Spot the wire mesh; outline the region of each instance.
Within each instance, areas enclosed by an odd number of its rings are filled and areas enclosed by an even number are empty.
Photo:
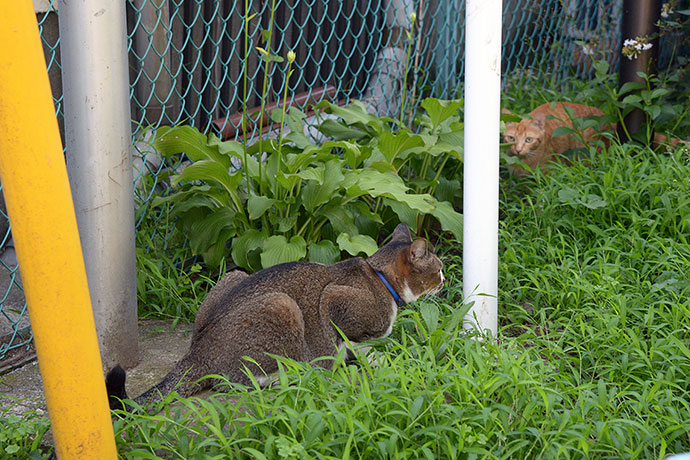
[[[268,102],[277,100],[284,84],[286,64],[273,64],[265,68],[256,47],[268,48],[284,59],[288,50],[295,50],[297,58],[287,92],[325,95],[315,90],[333,85],[336,93],[328,93],[329,98],[337,100],[361,99],[367,95],[367,90],[389,77],[377,62],[387,64],[386,55],[404,56],[407,46],[411,47],[411,63],[397,63],[401,71],[409,68],[417,95],[430,94],[443,98],[457,97],[462,82],[464,35],[464,0],[342,0],[338,1],[294,0],[231,2],[191,0],[130,0],[128,10],[133,119],[141,125],[192,123],[203,131],[214,129],[220,132],[226,126],[212,122],[238,123],[227,119],[229,115],[240,113],[245,99],[249,108],[260,105],[264,78],[268,81]],[[504,0],[504,46],[503,71],[507,74],[515,72],[546,73],[557,81],[571,75],[585,76],[591,69],[590,56],[618,48],[622,0]],[[272,16],[274,20],[271,44],[264,43]],[[610,53],[609,58],[614,69],[618,61],[618,53]],[[243,75],[245,64],[247,69],[247,92],[245,97]],[[389,91],[383,98],[394,99],[399,91]],[[245,17],[250,17],[248,24],[245,50]],[[415,13],[417,19],[412,27],[409,13]]]
[[[265,83],[268,103],[278,101],[286,78],[286,63],[264,64],[256,47],[265,48],[284,59],[289,49],[297,53],[287,90],[296,106],[306,111],[324,98],[338,103],[363,98],[378,115],[398,115],[403,74],[407,71],[411,103],[405,108],[411,112],[422,97],[456,98],[462,95],[465,1],[459,0],[127,0],[131,112],[134,126],[133,151],[138,227],[142,222],[158,184],[178,166],[165,164],[150,147],[152,129],[163,124],[191,124],[203,131],[239,134],[242,105],[252,108],[260,106]],[[557,87],[576,77],[585,78],[592,74],[591,56],[604,56],[616,70],[619,59],[622,0],[504,0],[504,29],[502,71],[505,80],[518,85],[545,80]],[[0,361],[10,350],[27,346],[31,339],[19,274],[15,265],[2,263],[0,278],[7,280],[0,287]],[[57,0],[51,0],[50,9],[36,14],[53,87],[58,122],[63,130]],[[1,251],[11,249],[11,234],[4,210],[0,216]],[[675,53],[677,43],[687,47],[686,37],[666,38]],[[274,23],[270,44],[266,41],[272,18]],[[249,138],[258,134],[258,126],[252,125]]]

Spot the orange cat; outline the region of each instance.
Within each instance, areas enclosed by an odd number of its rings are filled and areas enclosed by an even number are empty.
[[[554,159],[554,154],[561,154],[567,150],[575,148],[583,148],[584,146],[579,137],[574,134],[552,137],[556,128],[562,126],[573,127],[571,118],[581,118],[589,116],[601,116],[605,113],[597,108],[579,104],[564,102],[544,103],[531,111],[528,118],[518,122],[506,122],[503,137],[505,142],[512,144],[507,153],[511,156],[516,156],[533,170],[544,166]],[[587,143],[595,139],[601,139],[608,145],[606,138],[599,135],[600,131],[612,130],[616,127],[611,124],[606,124],[598,131],[592,128],[585,129],[582,136]],[[529,175],[529,171],[517,165],[510,165],[509,170],[516,175]],[[572,116],[565,111],[566,106],[572,112]],[[511,113],[503,108],[502,113]]]
[[[561,126],[573,127],[572,120],[589,116],[596,117],[604,115],[603,111],[595,107],[567,102],[549,102],[539,106],[530,112],[529,117],[518,122],[506,122],[503,137],[504,141],[512,144],[507,153],[511,156],[516,156],[532,170],[544,166],[569,149],[575,149],[584,147],[580,137],[574,134],[553,137],[554,130]],[[608,147],[608,139],[600,133],[608,131],[615,135],[617,124],[607,123],[596,128],[587,128],[581,134],[586,143],[599,139]],[[665,144],[675,145],[682,143],[690,147],[690,142],[658,133],[654,133],[653,143],[658,145]],[[529,174],[529,171],[518,165],[509,165],[510,171],[517,175]],[[502,109],[502,113],[512,113],[506,109]]]

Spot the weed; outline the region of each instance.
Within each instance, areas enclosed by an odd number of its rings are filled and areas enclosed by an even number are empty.
[[[238,169],[235,162],[244,156],[242,145],[234,141],[221,141],[213,135],[206,136],[190,126],[158,128],[154,145],[166,157],[184,153],[194,162],[172,178],[174,190],[170,195],[153,199],[154,206],[171,204],[178,225],[189,237],[191,251],[202,256],[207,265],[214,268],[223,261],[229,250],[226,243],[231,242],[232,261],[243,269],[256,270],[284,262],[306,259],[329,264],[340,259],[341,250],[353,255],[374,253],[381,228],[393,220],[405,222],[417,231],[417,216],[431,215],[439,221],[441,227],[457,235],[461,234],[461,215],[454,210],[451,201],[460,185],[457,181],[440,177],[445,164],[453,165],[457,171],[462,131],[457,115],[458,102],[427,99],[421,103],[427,114],[421,118],[422,134],[416,134],[407,129],[392,131],[390,119],[369,114],[360,102],[343,108],[335,104],[323,104],[327,111],[342,118],[341,122],[324,123],[319,129],[336,139],[317,145],[309,142],[303,132],[304,113],[292,108],[286,118],[292,132],[278,141],[257,142],[248,149],[247,163]],[[273,112],[282,129],[285,111]],[[411,170],[418,165],[420,172],[413,176]]]
[[[143,217],[136,235],[137,279],[137,290],[139,317],[148,317],[172,319],[176,325],[177,321],[189,322],[193,321],[200,303],[208,292],[225,272],[224,264],[216,271],[209,274],[196,262],[184,237],[176,232],[168,206],[158,210],[149,210]]]
[[[115,421],[119,447],[124,458],[345,458],[660,458],[669,453],[689,450],[690,390],[686,376],[690,373],[690,245],[689,160],[680,152],[670,155],[615,145],[588,165],[556,166],[547,177],[538,173],[526,184],[514,185],[501,202],[500,331],[498,342],[475,341],[462,327],[461,261],[458,242],[442,238],[439,244],[449,286],[437,298],[423,299],[401,311],[392,336],[372,343],[371,359],[361,358],[359,368],[336,358],[331,370],[282,359],[278,381],[269,389],[245,389],[226,383],[227,392],[214,394],[207,399],[168,397],[159,416],[137,415]]]
[[[50,426],[47,416],[45,414],[41,415],[35,412],[25,412],[21,417],[10,412],[15,403],[12,403],[0,409],[0,459],[27,459],[31,460],[44,458],[43,452],[46,450],[42,445],[43,439]]]

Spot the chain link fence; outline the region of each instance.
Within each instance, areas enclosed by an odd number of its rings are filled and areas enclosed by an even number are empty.
[[[292,49],[297,56],[288,91],[293,96],[308,93],[301,101],[301,109],[322,99],[343,100],[377,97],[377,110],[398,107],[393,102],[399,94],[402,74],[408,67],[413,78],[410,85],[418,97],[429,93],[441,98],[456,97],[460,88],[463,65],[463,41],[464,1],[407,0],[275,1],[249,2],[249,11],[245,14],[243,1],[231,2],[167,0],[136,0],[128,2],[128,13],[133,119],[143,125],[191,123],[203,130],[238,132],[238,122],[244,98],[243,69],[246,62],[248,76],[247,103],[250,108],[260,105],[263,78],[269,81],[268,101],[278,100],[285,79],[286,65],[276,64],[269,66],[268,75],[255,47],[269,48],[263,36],[274,16],[271,49],[282,58]],[[568,75],[585,75],[589,69],[588,54],[614,49],[618,44],[622,2],[618,0],[504,0],[505,39],[503,69],[505,75],[517,72],[549,73],[549,77],[558,79]],[[250,16],[246,51],[244,17]],[[412,12],[416,17],[414,27],[408,17]],[[406,50],[410,48],[410,63],[406,63]],[[588,46],[576,46],[576,41],[586,41]],[[613,65],[619,57],[611,55]]]
[[[288,84],[291,103],[309,114],[313,106],[324,99],[341,103],[360,98],[377,114],[394,116],[399,113],[401,88],[406,70],[411,103],[406,106],[410,113],[423,97],[455,98],[462,96],[464,33],[464,0],[193,0],[127,0],[127,14],[135,181],[148,177],[149,187],[135,187],[139,206],[144,208],[166,166],[147,149],[148,126],[185,123],[229,139],[241,134],[241,115],[245,101],[250,112],[261,104],[264,82],[269,105],[279,100],[286,76],[286,63],[272,62],[267,68],[256,48],[261,47],[284,59],[291,49],[297,54]],[[532,81],[548,81],[557,86],[573,76],[586,78],[592,72],[590,56],[603,54],[615,70],[619,59],[620,39],[622,0],[504,0],[504,37],[502,69],[504,80],[519,85]],[[0,372],[26,359],[24,351],[30,346],[31,334],[5,208],[0,209]],[[63,126],[57,0],[36,0],[37,15],[61,131]],[[258,134],[258,126],[252,124],[247,135],[251,138]],[[265,41],[272,21],[273,30],[270,44]],[[244,68],[247,74],[245,91]]]

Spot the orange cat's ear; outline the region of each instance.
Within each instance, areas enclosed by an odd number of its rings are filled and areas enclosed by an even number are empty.
[[[516,123],[520,121],[521,118],[506,108],[501,108],[501,119],[504,123],[506,128],[511,128],[516,125]]]
[[[545,118],[543,117],[538,117],[534,119],[533,120],[531,125],[538,129],[544,129],[545,125]]]

